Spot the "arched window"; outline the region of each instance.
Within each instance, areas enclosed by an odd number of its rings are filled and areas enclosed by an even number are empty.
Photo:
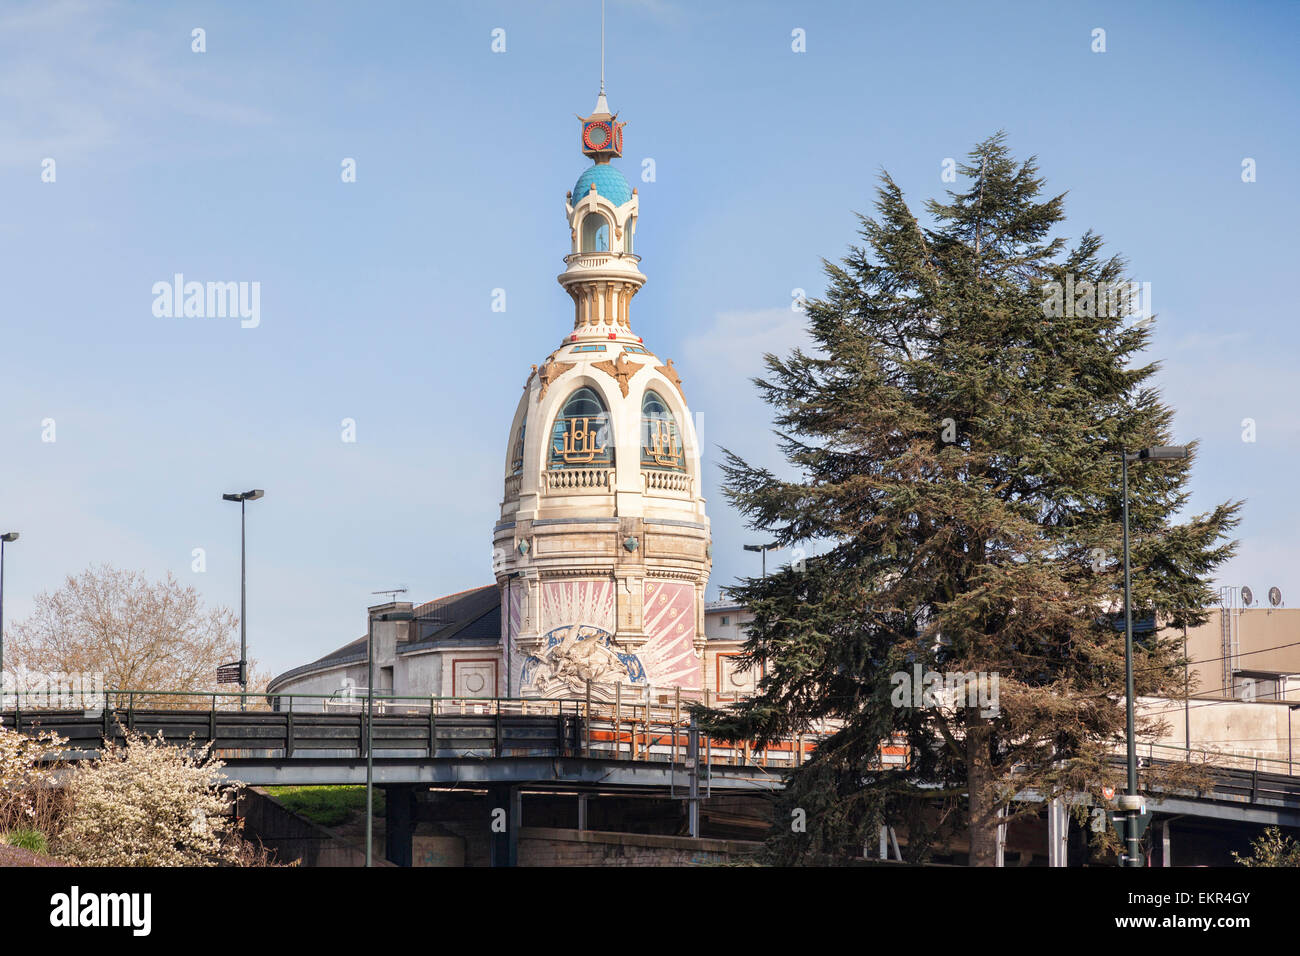
[[[674,417],[663,399],[655,391],[646,391],[642,404],[641,449],[641,464],[643,468],[650,468],[685,471],[685,462],[680,432]]]
[[[512,452],[511,475],[517,475],[521,474],[523,470],[526,423],[526,419],[521,423]]]
[[[582,235],[581,252],[609,252],[609,224],[607,219],[599,213],[590,213],[584,219],[582,225]]]
[[[608,413],[598,394],[588,386],[575,391],[567,400],[553,427],[549,460],[549,469],[560,469],[571,467],[608,467],[614,464],[614,447]]]

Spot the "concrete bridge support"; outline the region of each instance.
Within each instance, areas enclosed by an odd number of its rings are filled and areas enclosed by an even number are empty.
[[[1047,809],[1048,839],[1048,853],[1049,867],[1068,867],[1069,823],[1069,812],[1064,800],[1058,797],[1049,801]]]
[[[385,856],[391,863],[403,867],[413,866],[413,842],[416,812],[416,787],[411,785],[390,785],[384,787],[386,801]]]
[[[491,834],[490,845],[490,862],[493,867],[512,867],[518,865],[518,835],[522,820],[522,806],[521,791],[518,786],[497,786],[490,787],[488,794],[489,821]]]

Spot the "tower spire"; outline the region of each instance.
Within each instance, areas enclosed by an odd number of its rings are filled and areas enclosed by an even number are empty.
[[[601,0],[601,9],[602,13],[601,26],[601,67],[600,90],[600,96],[605,96],[605,0]]]

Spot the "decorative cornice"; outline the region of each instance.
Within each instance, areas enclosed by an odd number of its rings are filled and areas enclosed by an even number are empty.
[[[662,569],[647,570],[644,576],[648,578],[659,579],[667,579],[691,582],[699,582],[702,576],[698,572],[686,571],[674,571]]]
[[[709,525],[701,523],[675,519],[644,518],[644,523],[648,525],[661,525],[687,527],[699,530],[708,530]]]
[[[538,579],[542,582],[555,578],[575,578],[579,577],[594,578],[611,581],[615,580],[612,566],[601,568],[559,569],[545,569],[539,570]]]
[[[531,522],[534,528],[547,526],[573,524],[593,524],[598,523],[611,524],[618,527],[619,518],[591,517],[571,517],[569,518],[558,518],[538,519]]]

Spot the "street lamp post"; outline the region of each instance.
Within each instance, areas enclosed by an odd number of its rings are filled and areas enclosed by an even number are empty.
[[[742,546],[744,550],[752,552],[759,552],[762,556],[762,576],[766,578],[766,552],[774,550],[778,550],[780,546],[779,542],[771,542],[767,544],[753,545],[747,544]]]
[[[246,566],[245,507],[247,501],[261,499],[264,495],[263,489],[254,489],[246,492],[222,495],[223,500],[240,502],[241,508],[241,604],[240,619],[241,651],[240,662],[241,710],[246,709],[247,677],[246,603]]]
[[[0,702],[2,702],[4,681],[4,650],[3,609],[4,579],[4,544],[16,541],[19,537],[19,532],[9,532],[0,535]],[[2,703],[0,703],[0,709],[2,709]]]
[[[367,642],[367,708],[366,731],[366,844],[365,867],[372,867],[373,835],[373,634],[375,621],[385,622],[392,621],[411,621],[414,617],[413,611],[395,611],[377,615],[369,614]],[[432,699],[429,706],[434,707]]]
[[[1140,856],[1139,818],[1141,801],[1138,791],[1135,740],[1135,718],[1130,553],[1129,534],[1128,461],[1163,460],[1179,460],[1188,458],[1190,453],[1186,446],[1153,446],[1133,453],[1122,451],[1122,493],[1125,635],[1127,770],[1127,795],[1120,802],[1121,811],[1125,814],[1125,848],[1123,866],[1140,867],[1142,863]]]

